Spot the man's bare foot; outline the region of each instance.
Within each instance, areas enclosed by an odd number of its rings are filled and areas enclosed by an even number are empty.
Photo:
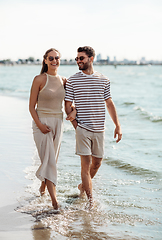
[[[45,182],[43,181],[40,188],[39,189],[40,194],[42,197],[45,193],[45,190],[46,186]]]
[[[82,184],[81,182],[78,186],[79,191],[80,189],[80,193],[79,197],[84,197],[85,195],[85,191],[82,186]]]
[[[93,198],[90,198],[89,201],[89,210],[91,210],[92,209],[94,205]]]
[[[94,206],[93,198],[89,198],[88,200],[89,200],[87,204],[86,205],[86,209],[88,210],[92,210],[92,209]]]

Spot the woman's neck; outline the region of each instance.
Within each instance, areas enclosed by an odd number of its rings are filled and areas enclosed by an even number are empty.
[[[49,70],[48,69],[47,74],[55,76],[57,75],[57,70]]]

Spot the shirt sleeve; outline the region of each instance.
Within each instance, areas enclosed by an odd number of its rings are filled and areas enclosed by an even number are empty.
[[[110,81],[108,78],[106,81],[104,92],[104,100],[106,100],[111,97],[110,88]]]
[[[72,84],[70,80],[71,79],[68,79],[66,84],[65,93],[65,101],[68,101],[73,102],[74,97],[74,93]]]

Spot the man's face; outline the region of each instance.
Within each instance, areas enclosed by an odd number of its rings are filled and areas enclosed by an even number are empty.
[[[77,57],[77,63],[79,67],[79,70],[87,70],[90,66],[90,59],[86,54],[85,52],[78,52]]]

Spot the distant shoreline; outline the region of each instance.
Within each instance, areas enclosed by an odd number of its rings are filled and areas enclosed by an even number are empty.
[[[153,66],[151,65],[156,66],[160,66],[162,65],[161,61],[160,63],[112,63],[114,62],[110,63],[106,63],[94,62],[94,65],[101,66],[116,66],[114,67],[119,66]],[[41,65],[41,63],[18,63],[12,62],[8,62],[6,63],[0,63],[0,66],[19,66],[23,65],[24,67],[24,65],[29,66],[37,65]],[[70,62],[72,63],[60,63],[61,66],[71,66],[78,65],[74,62]]]

